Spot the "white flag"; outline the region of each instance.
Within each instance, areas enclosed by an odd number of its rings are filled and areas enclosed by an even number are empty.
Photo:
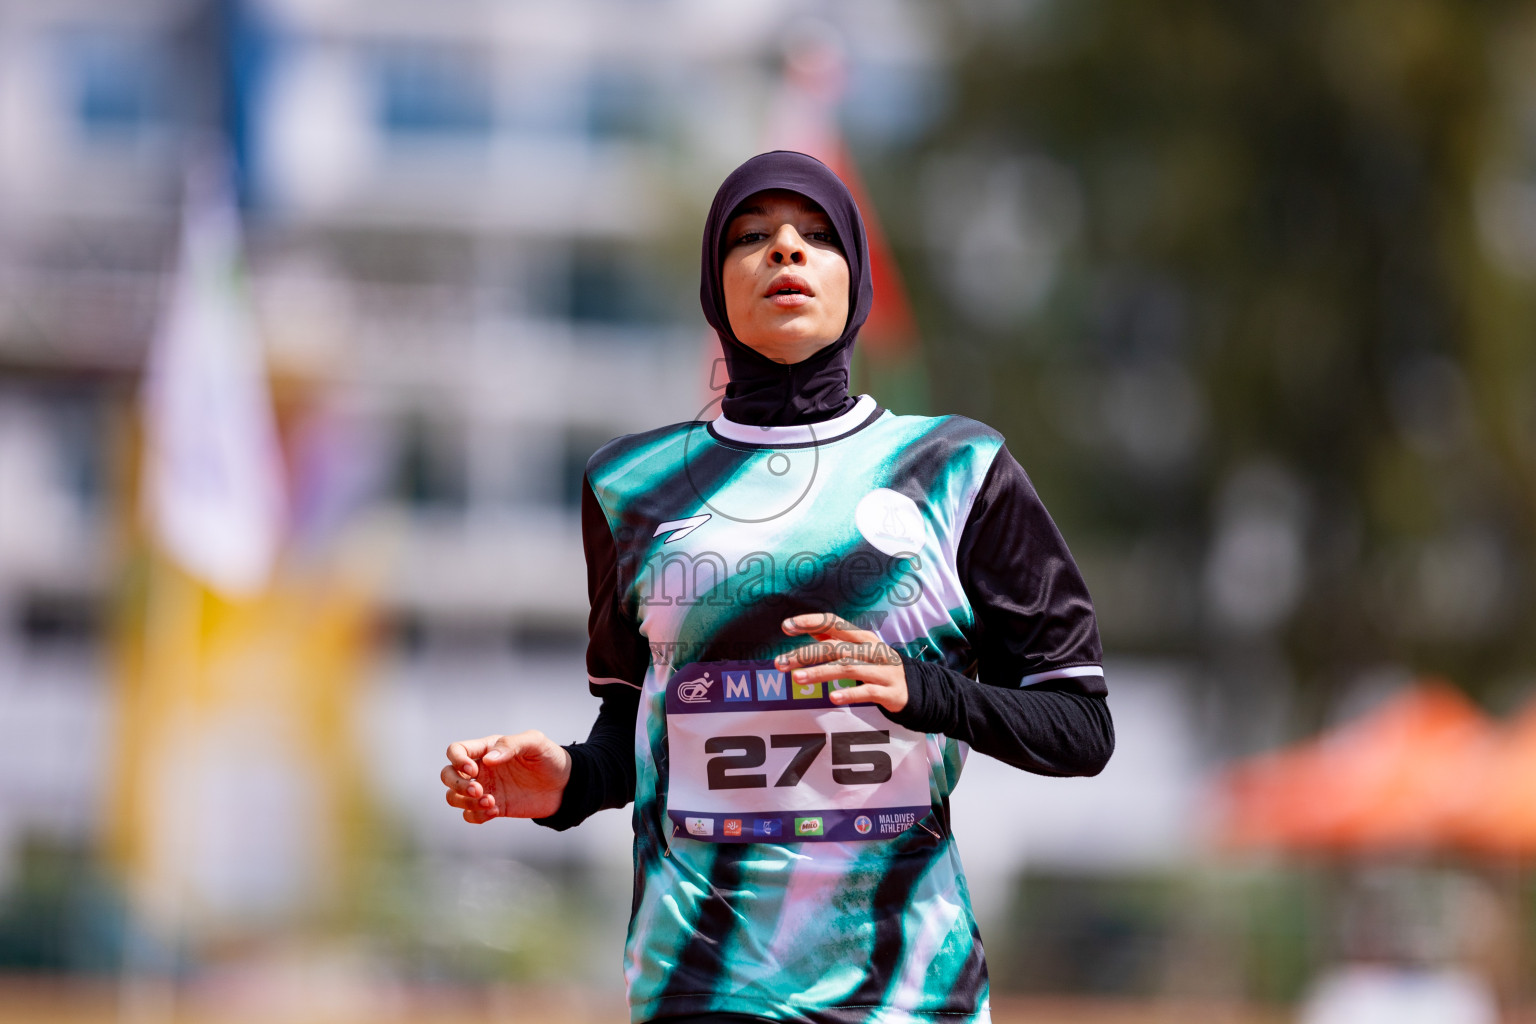
[[[162,548],[187,571],[221,593],[235,597],[257,591],[266,581],[280,544],[284,505],[281,459],[263,358],[241,275],[239,218],[222,175],[194,175],[188,182],[179,265],[145,369],[144,402],[146,448],[144,496],[150,523]]]

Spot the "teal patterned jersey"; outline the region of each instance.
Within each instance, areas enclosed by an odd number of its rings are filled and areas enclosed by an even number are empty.
[[[882,409],[866,396],[837,420],[804,427],[754,428],[722,421],[685,423],[614,440],[590,459],[587,479],[611,531],[618,564],[614,608],[593,610],[631,633],[645,663],[635,738],[635,896],[624,965],[634,1021],[714,1011],[827,1022],[986,1021],[989,1017],[985,962],[947,809],[967,753],[964,744],[942,735],[920,734],[917,749],[927,776],[926,805],[898,830],[871,828],[869,815],[850,816],[841,835],[752,834],[753,825],[724,815],[689,825],[669,813],[670,771],[703,771],[697,759],[680,764],[669,741],[668,702],[725,699],[726,676],[716,690],[696,666],[757,664],[807,641],[781,632],[785,617],[807,611],[835,612],[909,655],[975,674],[974,613],[956,569],[961,530],[1003,439],[989,427],[966,418],[901,416]],[[594,687],[635,683],[628,668],[593,677]],[[704,681],[668,688],[684,667]],[[789,816],[785,825],[812,828]]]

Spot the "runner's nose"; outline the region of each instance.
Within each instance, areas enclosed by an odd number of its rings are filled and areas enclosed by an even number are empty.
[[[791,225],[785,223],[774,237],[770,255],[773,262],[777,264],[788,262],[795,265],[805,264],[806,257],[804,241]]]

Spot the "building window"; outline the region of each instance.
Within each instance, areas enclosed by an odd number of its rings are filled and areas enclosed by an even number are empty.
[[[614,70],[602,70],[592,75],[587,81],[587,129],[592,138],[635,141],[643,141],[657,137],[661,132],[660,112],[666,108],[649,81],[635,74]]]
[[[86,136],[130,136],[167,118],[165,71],[170,57],[154,39],[96,31],[81,31],[64,34],[58,44],[69,108],[77,125]]]
[[[392,490],[396,498],[411,508],[423,511],[463,511],[468,501],[467,469],[462,435],[450,425],[418,415],[407,419],[401,429],[396,456]]]
[[[605,245],[601,247],[578,247],[570,264],[568,317],[578,323],[606,326],[654,326],[665,319],[669,294],[667,283],[657,274],[651,273],[631,255]]]
[[[401,140],[473,140],[489,137],[494,125],[494,91],[490,67],[482,55],[457,47],[429,45],[400,45],[381,48],[376,57],[379,121],[386,135]]]

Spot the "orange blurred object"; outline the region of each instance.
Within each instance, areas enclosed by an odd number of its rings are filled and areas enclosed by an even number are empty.
[[[1443,682],[1426,682],[1393,698],[1371,714],[1310,741],[1236,764],[1220,780],[1223,809],[1219,838],[1225,847],[1242,849],[1271,848],[1325,852],[1357,852],[1432,848],[1450,844],[1456,822],[1468,821],[1469,793],[1475,801],[1475,780],[1486,775],[1491,752],[1502,744],[1494,724],[1462,694]],[[1536,716],[1532,716],[1529,781],[1524,796],[1536,795]],[[1532,836],[1536,838],[1536,801],[1526,799]]]
[[[1449,823],[1450,839],[1463,848],[1484,854],[1516,857],[1536,855],[1536,701],[1532,701],[1493,741],[1487,744],[1460,777],[1461,798]]]

